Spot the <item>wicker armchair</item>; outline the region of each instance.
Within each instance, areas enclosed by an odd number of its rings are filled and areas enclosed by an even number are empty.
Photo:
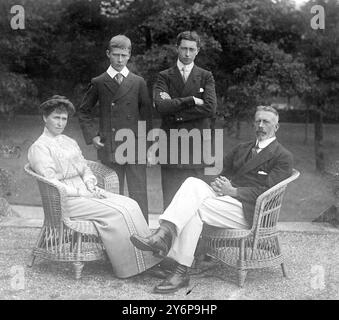
[[[202,241],[209,254],[226,265],[237,270],[238,276],[238,283],[241,288],[243,286],[248,270],[281,265],[283,276],[287,276],[283,257],[278,239],[278,235],[277,224],[284,194],[288,183],[298,178],[300,173],[294,169],[292,175],[271,188],[259,196],[256,201],[255,212],[253,220],[253,225],[251,229],[226,229],[205,225],[202,234]]]
[[[93,261],[107,258],[102,242],[94,225],[91,221],[72,220],[67,217],[66,210],[64,205],[66,196],[64,189],[60,188],[48,180],[32,171],[27,163],[24,168],[26,172],[37,180],[42,202],[44,213],[44,223],[40,232],[36,245],[33,249],[31,258],[28,264],[31,268],[36,257],[54,261],[73,262],[75,273],[75,278],[80,279],[82,270],[84,265],[84,261]],[[96,176],[98,181],[98,186],[114,193],[119,193],[119,182],[116,173],[111,169],[98,162],[88,161],[88,165]]]

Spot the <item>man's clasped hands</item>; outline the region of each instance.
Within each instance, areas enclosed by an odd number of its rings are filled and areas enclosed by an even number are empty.
[[[237,189],[234,187],[232,185],[230,180],[223,176],[218,176],[210,185],[211,187],[218,196],[227,196],[225,195],[231,196],[233,197],[237,195]]]

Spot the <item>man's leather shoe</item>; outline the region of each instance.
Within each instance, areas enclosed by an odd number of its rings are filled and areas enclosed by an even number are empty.
[[[188,274],[186,273],[183,274],[174,272],[165,280],[159,284],[154,288],[154,293],[163,293],[161,294],[171,293],[175,292],[181,288],[186,287],[188,286],[189,282],[190,279]]]
[[[171,246],[172,238],[171,232],[166,229],[160,227],[155,233],[147,237],[142,237],[134,233],[130,238],[130,239],[134,246],[141,250],[146,251],[152,251],[156,255],[158,255],[162,257],[166,256]]]
[[[158,264],[147,270],[146,271],[145,273],[151,276],[153,276],[162,279],[167,279],[167,278],[171,273],[171,271],[163,268]]]

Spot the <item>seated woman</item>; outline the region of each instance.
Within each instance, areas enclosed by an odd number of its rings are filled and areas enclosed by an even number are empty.
[[[145,236],[150,235],[150,231],[137,202],[130,198],[108,192],[96,186],[97,181],[87,164],[76,141],[67,136],[62,134],[67,123],[68,117],[74,114],[75,109],[72,103],[65,97],[56,95],[40,105],[45,125],[42,135],[33,143],[28,152],[28,158],[31,168],[37,173],[65,188],[68,197],[65,205],[71,219],[92,220],[102,240],[116,276],[120,278],[126,278],[142,272],[156,265],[161,261],[155,257],[149,252],[144,252],[135,248],[129,239],[131,234],[136,233]]]

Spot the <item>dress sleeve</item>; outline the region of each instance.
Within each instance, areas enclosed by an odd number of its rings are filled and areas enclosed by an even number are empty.
[[[75,140],[73,140],[73,142],[77,151],[78,155],[80,169],[80,173],[85,184],[88,181],[92,180],[95,185],[97,184],[97,180],[95,176],[87,164],[87,160],[84,158],[81,150],[79,146]]]
[[[61,173],[58,173],[54,162],[47,147],[40,144],[34,144],[29,148],[28,155],[28,160],[32,169],[37,173],[42,176],[48,179],[55,179],[59,180],[62,178]]]
[[[67,186],[67,185],[59,181],[63,176],[61,172],[58,172],[54,161],[50,154],[49,149],[45,146],[41,144],[33,144],[28,151],[28,160],[32,169],[38,174],[44,177],[52,182],[59,187],[63,188],[68,196],[76,196],[78,191],[77,189],[71,186]]]

